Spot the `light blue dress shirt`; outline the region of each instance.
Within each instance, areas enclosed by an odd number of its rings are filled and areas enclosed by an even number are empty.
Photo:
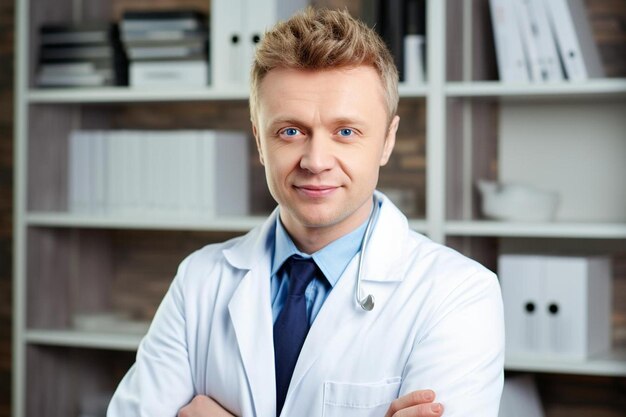
[[[341,276],[354,256],[359,252],[367,224],[367,220],[355,230],[334,241],[311,255],[299,251],[282,224],[278,215],[277,217],[271,271],[271,296],[273,320],[275,322],[284,305],[288,292],[289,279],[287,273],[280,269],[284,262],[292,255],[297,255],[303,258],[312,258],[324,275],[324,280],[316,279],[312,280],[305,290],[305,297],[310,326],[319,312],[326,298]]]

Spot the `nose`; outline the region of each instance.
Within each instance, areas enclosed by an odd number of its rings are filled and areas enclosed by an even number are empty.
[[[300,167],[303,169],[308,171],[313,174],[317,174],[330,169],[335,165],[335,157],[333,149],[333,142],[331,138],[323,134],[314,134],[307,141],[300,162]]]

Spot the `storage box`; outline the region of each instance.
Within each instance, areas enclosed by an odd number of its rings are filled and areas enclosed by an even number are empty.
[[[610,258],[604,257],[582,257],[526,255],[500,255],[499,260],[499,274],[503,295],[506,330],[506,356],[536,355],[569,359],[585,359],[594,354],[611,349],[611,321],[612,279]]]

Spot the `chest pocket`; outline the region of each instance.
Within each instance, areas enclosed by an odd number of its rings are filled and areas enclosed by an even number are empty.
[[[325,382],[324,387],[324,400],[323,417],[379,417],[384,416],[391,402],[396,399],[400,389],[401,381],[401,377],[395,377],[372,383],[361,383],[357,384],[336,382]]]

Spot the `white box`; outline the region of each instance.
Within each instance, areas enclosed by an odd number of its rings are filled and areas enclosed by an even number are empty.
[[[201,87],[208,86],[209,74],[208,62],[199,60],[197,61],[147,61],[131,62],[129,66],[129,83],[131,87],[147,88],[148,87],[164,87],[176,89],[182,88]]]
[[[506,330],[506,356],[540,356],[582,360],[611,348],[611,315],[612,285],[611,262],[607,257],[546,256],[541,255],[500,255],[499,260],[499,274],[503,295]]]

